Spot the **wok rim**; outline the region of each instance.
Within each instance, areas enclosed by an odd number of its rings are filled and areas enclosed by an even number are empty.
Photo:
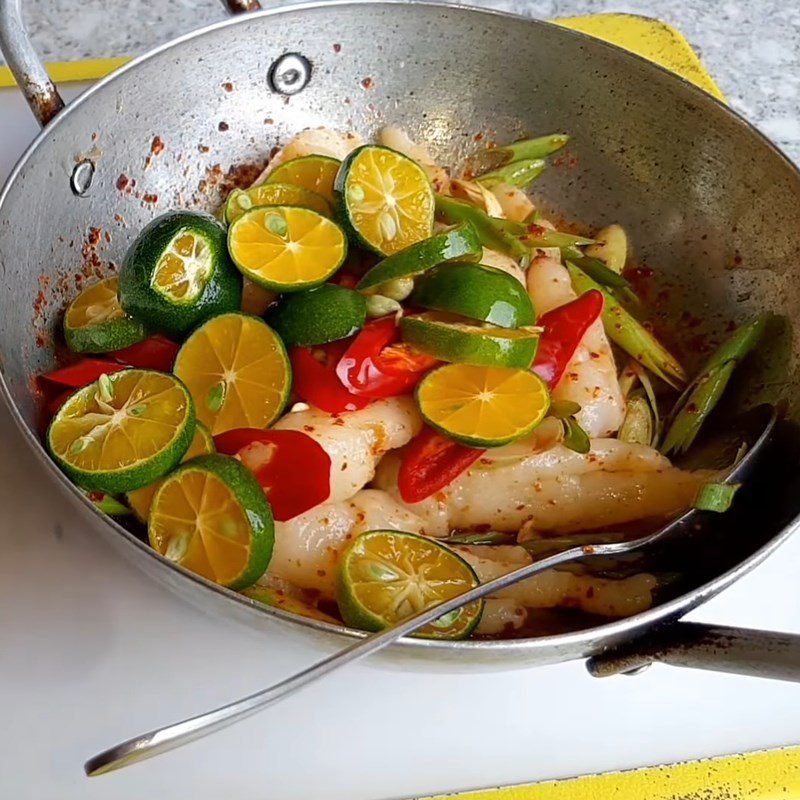
[[[395,6],[404,8],[398,13],[412,13],[415,7],[444,10],[474,16],[493,16],[557,30],[557,35],[615,51],[632,69],[655,70],[693,96],[702,114],[721,112],[774,154],[800,182],[800,168],[776,144],[738,112],[687,79],[644,57],[609,42],[549,21],[504,11],[435,0],[316,0],[234,16],[183,34],[136,57],[91,85],[63,109],[45,126],[25,149],[9,174],[0,192],[0,213],[20,173],[49,135],[69,116],[78,112],[87,100],[144,63],[179,45],[231,26],[248,24],[248,20],[337,8],[372,6]],[[435,651],[535,656],[541,652],[563,650],[585,653],[594,652],[608,640],[620,641],[664,621],[677,619],[712,598],[760,564],[795,531],[800,521],[800,512],[760,548],[725,572],[676,598],[635,615],[579,631],[523,639],[451,641],[403,637],[391,646],[391,650]],[[120,536],[159,570],[167,570],[205,590],[209,590],[259,615],[330,636],[352,640],[369,636],[366,632],[297,615],[255,601],[205,579],[166,559],[95,506],[56,466],[40,440],[28,426],[13,400],[0,368],[0,393],[11,417],[38,459],[62,487],[103,526]],[[558,655],[557,661],[563,661],[582,656]]]

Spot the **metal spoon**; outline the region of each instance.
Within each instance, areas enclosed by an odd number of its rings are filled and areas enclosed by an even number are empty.
[[[690,529],[701,512],[690,510],[654,533],[631,541],[575,547],[536,561],[506,574],[404,620],[389,628],[369,636],[299,672],[267,688],[242,699],[188,719],[156,729],[116,745],[90,758],[83,767],[88,776],[100,775],[168,751],[210,734],[247,717],[338,669],[378,651],[440,617],[470,603],[551,568],[590,556],[617,556],[633,552]],[[750,437],[752,444],[748,451],[726,476],[726,483],[740,483],[751,473],[771,435],[777,419],[775,408],[768,406],[754,409],[747,423],[756,435]]]

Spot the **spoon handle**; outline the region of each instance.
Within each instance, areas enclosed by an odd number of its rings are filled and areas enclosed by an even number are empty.
[[[600,677],[637,672],[654,662],[683,667],[795,682],[800,682],[800,635],[687,622],[678,622],[587,660],[587,668],[593,676]]]
[[[89,776],[102,774],[168,751],[212,733],[249,716],[349,663],[373,654],[441,616],[522,580],[564,563],[570,562],[590,554],[629,552],[645,544],[650,537],[631,542],[583,548],[576,547],[539,560],[494,579],[440,604],[433,606],[382,631],[369,635],[344,649],[273,685],[239,700],[191,718],[153,730],[112,747],[90,758],[83,767]]]

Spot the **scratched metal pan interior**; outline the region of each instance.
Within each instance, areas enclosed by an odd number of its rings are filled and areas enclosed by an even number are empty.
[[[206,611],[317,638],[327,650],[356,633],[258,605],[168,563],[132,534],[95,510],[55,468],[40,444],[31,376],[52,367],[61,309],[76,290],[76,274],[112,271],[136,233],[157,214],[173,206],[212,209],[230,185],[252,178],[273,147],[301,129],[323,125],[369,135],[386,122],[405,127],[413,138],[430,143],[441,163],[457,165],[475,148],[477,135],[500,142],[561,129],[571,135],[570,158],[543,174],[536,194],[563,219],[592,229],[615,220],[630,231],[635,261],[654,270],[652,298],[658,322],[701,319],[696,335],[717,336],[727,325],[768,309],[784,316],[788,323],[752,357],[729,403],[736,408],[766,401],[783,404],[789,421],[797,418],[798,377],[796,324],[800,314],[800,175],[787,159],[750,126],[713,98],[656,66],[600,41],[548,24],[496,13],[435,5],[382,3],[326,4],[250,15],[207,28],[151,53],[99,83],[49,125],[19,163],[0,200],[0,341],[4,387],[14,414],[44,467],[82,509],[96,531],[151,575]],[[657,606],[634,617],[581,630],[502,641],[443,642],[410,640],[391,650],[391,660],[424,658],[425,667],[558,661],[588,655],[660,620],[677,617],[720,591],[762,559],[789,534],[795,511],[796,458],[788,436],[780,436],[780,448],[739,505],[742,509],[700,547],[664,566],[680,574]],[[267,77],[274,60],[287,51],[299,52],[313,64],[311,79],[303,91],[288,98],[270,91]],[[69,180],[77,161],[92,161],[94,177],[84,196],[74,195]],[[691,368],[699,357],[690,347],[681,353]],[[151,153],[154,136],[163,140],[163,152]]]

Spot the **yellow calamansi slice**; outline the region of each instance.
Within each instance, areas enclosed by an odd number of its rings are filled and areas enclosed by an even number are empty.
[[[141,522],[147,523],[153,499],[162,482],[159,480],[127,493],[126,498],[129,508]],[[195,428],[195,433],[190,445],[182,459],[182,464],[196,457],[216,452],[213,439],[209,431],[203,424],[198,422]]]
[[[335,158],[314,154],[289,160],[281,164],[272,171],[267,178],[267,184],[278,183],[292,184],[312,191],[320,195],[328,201],[333,203],[334,195],[334,182],[340,166],[341,162]]]
[[[47,444],[56,462],[77,485],[88,490],[119,494],[144,486],[162,476],[178,463],[186,451],[194,434],[195,422],[194,406],[188,390],[175,376],[150,370],[130,369],[103,375],[96,381],[74,393],[63,405],[52,420],[47,433]]]
[[[234,262],[245,277],[266,288],[280,292],[297,291],[321,284],[338,270],[347,255],[347,239],[341,228],[329,219],[310,209],[293,206],[265,206],[254,208],[246,212],[231,224],[228,234],[228,250]]]
[[[526,435],[542,422],[549,408],[550,398],[546,385],[536,374],[529,371],[507,368],[450,364],[433,371],[422,380],[417,389],[417,399],[422,415],[431,426],[464,444],[476,447],[491,447],[506,444]]]
[[[245,212],[254,207],[268,205],[291,205],[309,208],[325,216],[330,217],[332,212],[329,202],[321,195],[309,189],[292,184],[278,183],[266,183],[244,190],[236,189],[229,195],[225,205],[225,220],[230,224]]]
[[[148,523],[150,545],[168,559],[216,583],[235,589],[242,589],[252,584],[265,572],[271,557],[274,540],[274,525],[270,506],[261,487],[253,475],[234,458],[213,454],[193,459],[177,469],[163,481],[153,500]]]
[[[336,179],[335,188],[351,233],[360,244],[382,255],[388,256],[430,237],[433,227],[435,204],[434,193],[426,173],[416,162],[393,150],[381,146],[368,145],[355,149],[343,162]]]
[[[453,598],[478,585],[479,581],[471,567],[453,551],[429,538],[405,532],[378,530],[365,533],[354,540],[343,554],[339,567],[337,597],[340,611],[347,624],[361,629],[375,631],[388,627],[429,607]],[[480,620],[484,602],[479,600],[445,615],[421,629],[414,635],[425,638],[462,639],[468,637]]]
[[[240,313],[229,313],[212,318],[193,332],[182,346],[175,360],[174,372],[186,385],[195,401],[198,419],[215,435],[231,429],[244,427],[265,428],[279,416],[286,402],[291,385],[291,371],[285,348],[277,334],[260,319]]]
[[[67,345],[72,352],[85,353],[102,353],[125,348],[142,340],[148,335],[143,323],[125,314],[120,304],[118,294],[119,278],[114,276],[88,286],[67,307],[64,318],[64,332]]]

